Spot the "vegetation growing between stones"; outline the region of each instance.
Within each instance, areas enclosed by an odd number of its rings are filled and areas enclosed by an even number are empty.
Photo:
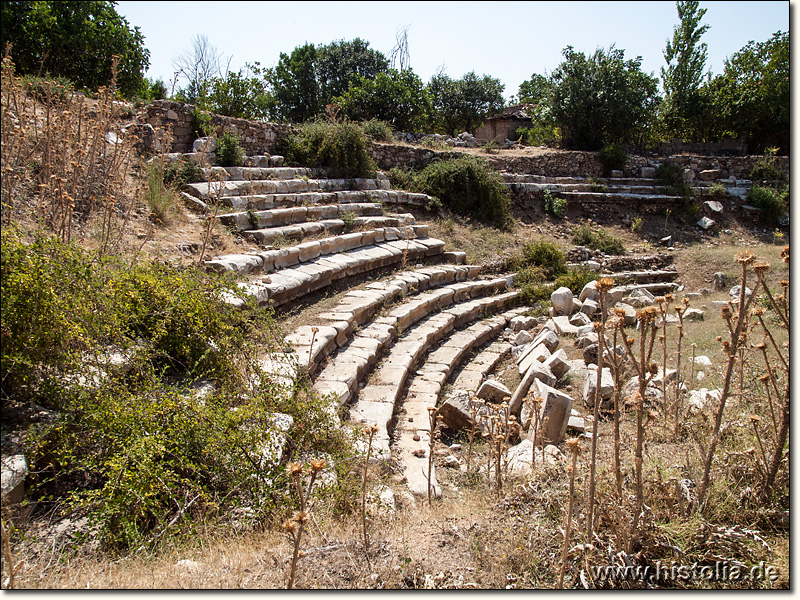
[[[217,143],[216,152],[219,160],[219,164],[224,167],[235,167],[242,166],[244,162],[244,150],[237,135],[231,132],[226,132],[217,138]]]
[[[356,178],[365,178],[374,173],[376,166],[369,152],[366,136],[363,129],[357,124],[349,121],[339,122],[328,120],[318,120],[303,124],[298,128],[298,133],[285,139],[281,150],[289,163],[307,165],[326,169],[331,177]]]
[[[510,199],[499,174],[483,159],[471,156],[464,156],[463,158],[435,162],[416,172],[393,169],[390,174],[394,185],[416,192],[426,193],[440,200],[443,205],[454,213],[502,228],[507,226],[511,217],[510,208]]]
[[[583,223],[573,232],[573,243],[579,246],[585,246],[595,250],[601,251],[607,254],[617,255],[621,255],[625,253],[625,246],[623,240],[614,236],[609,233],[605,229],[593,226],[589,223]]]

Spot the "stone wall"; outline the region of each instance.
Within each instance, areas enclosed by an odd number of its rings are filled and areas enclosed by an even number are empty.
[[[163,140],[167,129],[171,130],[171,146],[168,150],[172,152],[191,152],[192,143],[196,136],[194,132],[194,117],[195,107],[188,104],[177,103],[166,100],[158,100],[147,106],[139,116],[139,121],[152,125],[159,140]],[[242,145],[248,155],[271,153],[279,141],[293,130],[291,125],[259,122],[211,114],[210,128],[218,134],[229,132],[238,134]]]

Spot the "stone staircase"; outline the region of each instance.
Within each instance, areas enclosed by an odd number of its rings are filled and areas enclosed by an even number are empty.
[[[502,173],[503,180],[512,195],[522,198],[532,198],[539,197],[547,190],[556,197],[565,199],[568,203],[588,208],[604,205],[618,205],[643,208],[679,205],[683,202],[683,197],[666,194],[656,180],[650,177],[622,178],[551,177],[538,175],[511,173]],[[721,179],[716,182],[724,186],[730,195],[743,199],[752,184],[749,180]],[[709,181],[692,180],[691,184],[696,197],[703,198],[714,183]]]
[[[208,182],[186,185],[183,193],[200,203],[233,209],[218,217],[225,226],[264,247],[259,252],[212,257],[204,265],[213,272],[233,271],[243,277],[240,288],[264,306],[281,307],[339,283],[346,288],[329,309],[312,315],[285,337],[285,349],[262,360],[263,375],[288,388],[299,377],[309,376],[316,391],[327,397],[333,418],[379,427],[373,442],[373,455],[403,472],[413,493],[427,494],[428,408],[437,406],[443,388],[466,358],[497,342],[510,320],[527,309],[515,308],[518,292],[511,290],[512,276],[487,275],[479,265],[466,265],[464,252],[445,252],[445,242],[428,237],[428,225],[418,224],[410,213],[384,213],[385,206],[426,205],[430,197],[390,189],[388,179],[380,173],[375,179],[330,179],[308,169],[284,167],[277,157],[248,157],[248,167],[205,169]],[[433,474],[432,483],[436,494],[441,492]],[[232,305],[243,302],[237,298],[226,298]],[[479,371],[486,374],[485,361]]]

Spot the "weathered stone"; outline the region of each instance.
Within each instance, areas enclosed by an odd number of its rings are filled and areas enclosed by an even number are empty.
[[[473,407],[478,411],[477,415],[486,413],[486,407],[480,407],[480,404],[471,399],[469,394],[465,391],[457,391],[446,399],[444,403],[440,406],[439,413],[443,418],[444,425],[455,431],[470,428],[473,422],[470,412]]]
[[[555,327],[555,329],[559,335],[576,335],[578,332],[578,328],[570,323],[568,316],[561,315],[563,316],[554,316],[551,320]]]
[[[3,507],[21,503],[24,497],[24,483],[28,473],[28,468],[26,459],[24,455],[19,454],[7,456],[2,458],[1,483],[1,493],[2,503]]]
[[[511,319],[509,325],[513,331],[518,331],[527,330],[532,328],[536,326],[538,322],[535,317],[525,316],[516,316]]]
[[[556,385],[557,379],[549,367],[538,361],[534,361],[525,372],[520,383],[513,394],[509,403],[509,411],[516,417],[520,418],[523,408],[523,401],[535,380],[542,381],[551,386]]]
[[[598,332],[590,331],[581,334],[577,337],[574,343],[576,347],[580,349],[584,349],[588,346],[592,344],[597,344],[599,339]]]
[[[567,428],[573,430],[577,433],[585,433],[585,422],[583,417],[577,416],[570,416],[568,423]]]
[[[541,437],[544,443],[559,444],[563,439],[571,412],[573,401],[570,396],[537,380],[534,384],[535,392],[543,401],[540,411]]]
[[[722,176],[721,171],[717,169],[707,169],[702,171],[698,174],[698,178],[702,181],[710,181],[718,179]]]
[[[542,362],[548,358],[551,354],[544,344],[538,344],[528,353],[525,356],[518,364],[519,375],[524,376],[525,372],[530,368],[530,365],[537,361]]]
[[[588,325],[591,324],[591,319],[587,315],[582,312],[577,312],[571,316],[569,323],[577,327],[584,325]]]
[[[711,229],[715,227],[716,223],[714,220],[704,216],[697,222],[697,226],[706,231]]]
[[[687,308],[683,315],[684,320],[691,321],[704,321],[704,311],[694,308]]]
[[[729,295],[733,298],[739,298],[741,291],[741,285],[736,285],[730,289]],[[749,287],[745,287],[745,297],[748,297],[752,295],[752,291]]]
[[[694,364],[704,367],[709,367],[713,365],[712,361],[709,357],[704,355],[694,357]]]
[[[476,393],[476,396],[479,398],[495,404],[500,404],[507,398],[512,397],[512,392],[505,385],[498,381],[490,379],[483,382]]]
[[[584,378],[583,395],[584,404],[589,407],[594,407],[594,400],[597,388],[597,374],[595,369],[593,373],[587,373]],[[602,401],[608,399],[613,396],[615,388],[613,377],[610,368],[603,368],[602,372],[599,392],[599,396]]]
[[[640,169],[640,178],[655,178],[655,171],[656,171],[655,167],[647,166],[641,166]]]
[[[549,357],[542,363],[544,367],[548,368],[558,380],[568,372],[570,368],[567,356],[563,349],[560,349]]]
[[[622,302],[618,302],[614,305],[614,309],[620,309],[624,312],[623,319],[623,324],[626,326],[633,326],[637,323],[636,316],[637,312],[635,308],[628,304]]]
[[[535,339],[533,337],[528,331],[522,330],[515,337],[513,341],[513,345],[520,346],[531,342]]]
[[[588,298],[582,302],[581,313],[582,313],[590,317],[596,314],[599,310],[599,306],[597,302],[592,299]]]
[[[688,395],[687,402],[690,412],[695,412],[704,409],[710,400],[718,401],[721,396],[721,392],[717,389],[709,390],[706,388],[702,388],[699,390],[691,390]]]
[[[596,365],[598,361],[599,349],[599,344],[597,342],[586,345],[583,349],[583,353],[584,361],[587,365],[592,364]]]
[[[573,304],[573,293],[568,287],[560,287],[550,294],[551,302],[555,311],[556,316],[566,315],[568,316],[572,314]]]
[[[715,272],[713,276],[714,278],[714,288],[716,291],[720,291],[724,290],[727,285],[727,275],[723,272]]]
[[[716,201],[707,201],[703,203],[703,208],[709,213],[714,214],[718,214],[723,212],[723,206],[720,202]]]

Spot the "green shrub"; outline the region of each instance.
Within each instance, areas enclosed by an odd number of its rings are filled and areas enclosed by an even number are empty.
[[[179,202],[178,192],[172,184],[166,182],[168,178],[168,171],[162,157],[158,156],[149,163],[146,168],[146,175],[145,200],[150,212],[150,217],[154,222],[164,225],[168,224],[176,214]]]
[[[600,277],[597,273],[585,267],[575,269],[571,269],[566,273],[556,278],[555,283],[555,288],[564,287],[568,287],[575,295],[580,294],[586,284],[592,281],[598,280]]]
[[[539,241],[537,242],[529,242],[523,246],[519,254],[510,261],[512,270],[522,270],[532,267],[538,267],[543,277],[547,279],[551,279],[567,272],[566,261],[564,254],[554,243],[546,241]]]
[[[305,123],[299,126],[297,133],[284,139],[281,151],[291,164],[299,164],[326,169],[329,176],[343,178],[368,177],[374,173],[376,166],[369,152],[366,137],[362,128],[351,122],[338,123],[329,121],[319,120]]]
[[[605,229],[599,228],[593,228],[589,223],[582,223],[575,231],[573,235],[573,243],[579,246],[585,246],[595,250],[599,250],[607,254],[620,255],[625,253],[625,248],[622,240],[608,233]]]
[[[413,191],[416,189],[415,172],[409,168],[393,167],[387,174],[388,177],[393,188],[409,191]]]
[[[455,213],[500,227],[506,227],[510,221],[510,200],[500,175],[483,159],[471,156],[465,156],[458,159],[440,161],[432,163],[419,172],[414,174],[413,191],[421,192],[438,198],[442,204]]]
[[[201,168],[197,165],[189,160],[185,159],[172,161],[164,165],[164,183],[170,185],[180,187],[188,183],[198,183],[204,181]]]
[[[747,199],[749,204],[761,209],[760,218],[765,225],[772,226],[776,226],[788,210],[788,205],[789,199],[788,192],[788,188],[780,189],[769,187],[754,186],[747,192]]]
[[[607,174],[614,170],[624,171],[627,161],[627,154],[625,151],[619,144],[614,143],[605,147],[598,152],[598,157],[602,164],[605,172]]]
[[[671,162],[667,162],[656,167],[654,177],[658,185],[662,187],[665,193],[669,195],[680,196],[686,198],[693,196],[692,187],[683,177],[684,168],[677,164]]]
[[[748,178],[754,181],[760,181],[783,182],[787,180],[787,175],[777,164],[775,157],[775,153],[778,149],[768,149],[765,153],[753,166],[748,174]]]
[[[560,197],[553,196],[549,189],[545,189],[543,193],[544,198],[543,209],[546,213],[560,218],[566,214],[567,206],[567,200]]]
[[[63,103],[69,100],[74,91],[74,85],[72,81],[63,77],[39,77],[30,75],[22,77],[22,81],[28,92],[41,101],[51,100]]]
[[[59,412],[57,421],[27,431],[25,453],[32,471],[25,488],[34,505],[58,515],[80,510],[97,526],[98,538],[105,546],[121,549],[144,544],[166,531],[190,530],[192,524],[227,515],[243,506],[262,524],[273,509],[285,505],[288,494],[280,465],[263,452],[274,444],[272,412],[287,413],[295,420],[285,452],[341,452],[346,443],[326,412],[327,401],[318,397],[305,379],[290,389],[279,389],[262,377],[256,379],[258,352],[278,349],[281,338],[270,314],[242,296],[235,284],[193,268],[181,271],[162,264],[106,256],[102,260],[75,245],[41,237],[25,244],[11,227],[2,228],[1,272],[2,338],[0,365],[4,403],[24,405],[36,402]],[[214,380],[216,391],[199,400],[187,387],[197,378]],[[106,367],[103,358],[113,351],[125,356],[127,368],[116,371]],[[247,300],[239,309],[222,300],[223,293]]]
[[[391,142],[394,138],[392,126],[388,122],[375,119],[371,119],[363,122],[360,125],[363,132],[367,139],[382,142]]]
[[[240,143],[239,137],[235,134],[231,132],[226,132],[217,138],[216,152],[220,165],[224,167],[233,167],[242,166],[244,162],[244,150]]]
[[[554,146],[559,140],[558,130],[551,125],[545,124],[534,123],[532,127],[524,128],[522,127],[517,129],[514,134],[519,143],[529,146]]]

